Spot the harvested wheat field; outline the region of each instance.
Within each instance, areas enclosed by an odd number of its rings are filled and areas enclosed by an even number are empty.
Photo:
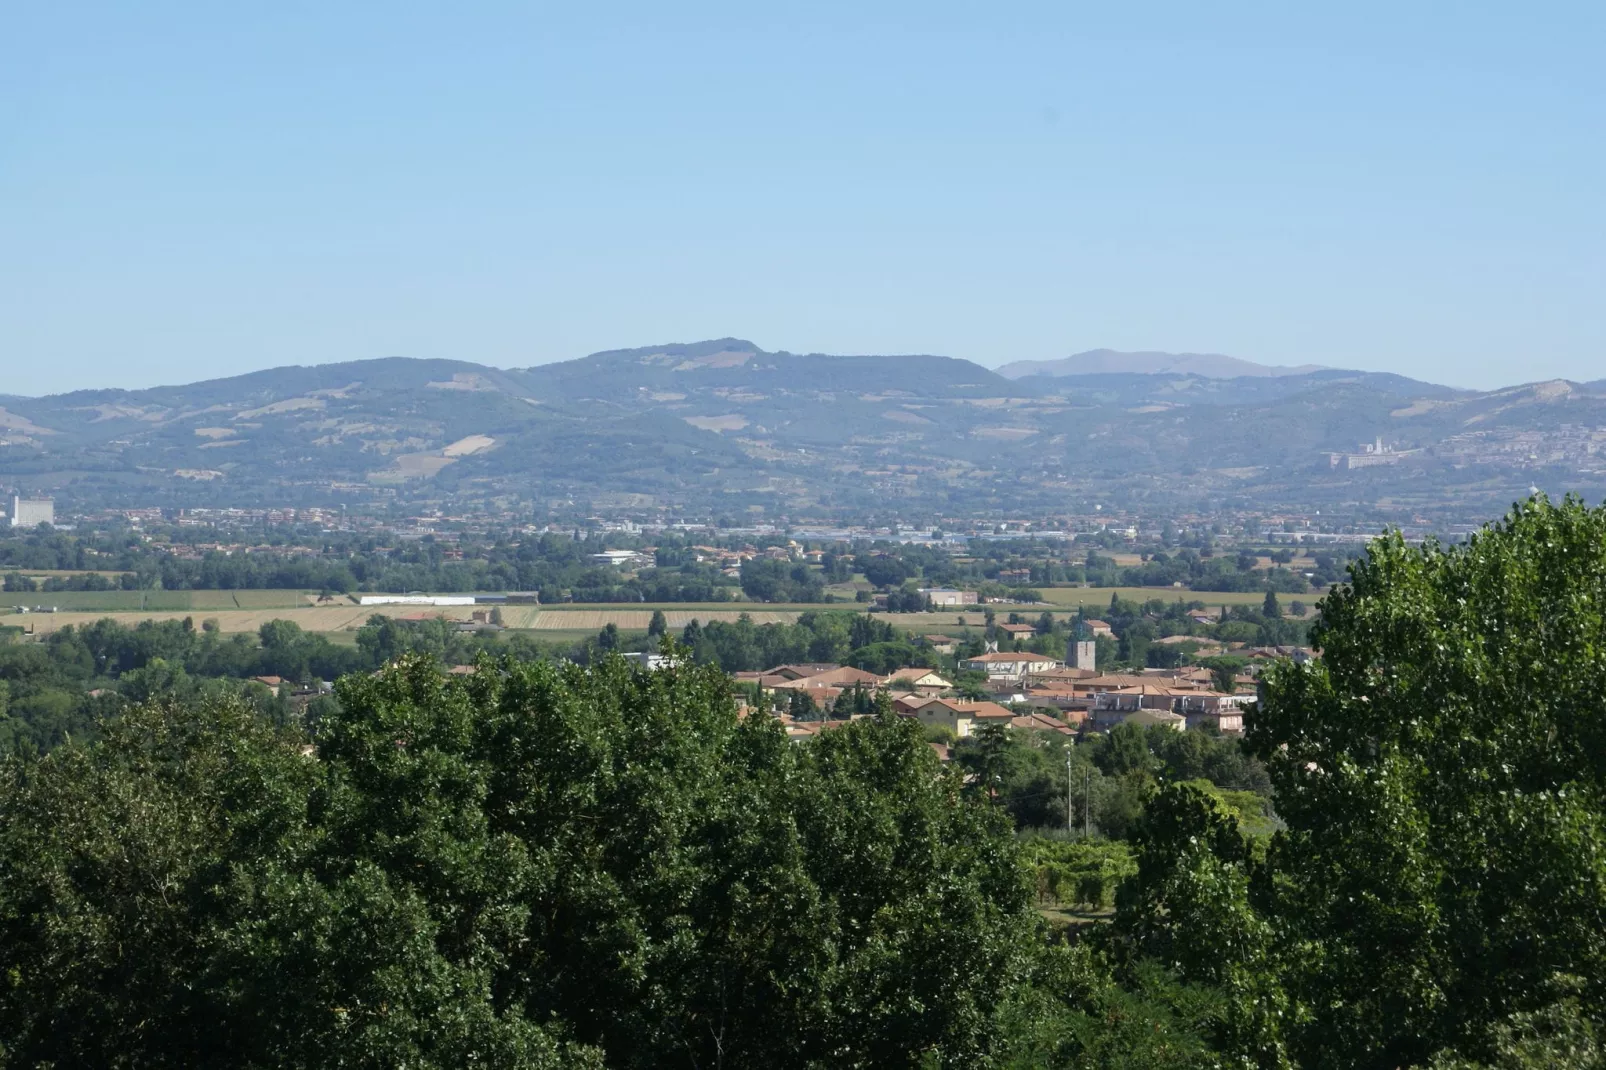
[[[288,619],[309,632],[334,632],[355,630],[376,614],[396,617],[420,612],[418,607],[399,606],[359,607],[347,603],[342,605],[270,609],[235,609],[143,612],[106,612],[88,611],[7,615],[0,618],[4,623],[21,626],[39,634],[46,634],[67,626],[83,626],[102,619],[110,619],[132,628],[145,620],[155,621],[192,619],[198,628],[205,620],[215,620],[223,633],[256,632],[264,622]],[[429,610],[430,615],[440,615],[452,619],[468,619],[467,607]]]
[[[530,607],[503,610],[503,620],[508,626],[544,630],[599,630],[612,623],[622,630],[647,630],[654,611],[638,609],[580,609],[574,610]],[[757,624],[794,623],[799,615],[798,611],[771,611],[744,609],[684,608],[663,611],[670,629],[680,629],[693,620],[705,623],[714,620],[735,622],[744,612]],[[528,614],[520,621],[516,615]]]

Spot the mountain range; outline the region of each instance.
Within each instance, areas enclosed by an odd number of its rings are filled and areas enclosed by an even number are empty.
[[[1221,354],[1207,354],[1151,352],[1124,352],[1106,349],[1095,349],[1056,360],[1010,362],[998,368],[998,374],[1010,379],[1038,376],[1056,377],[1097,374],[1143,374],[1196,376],[1206,378],[1232,378],[1266,376],[1304,375],[1325,369],[1318,365],[1268,366]]]
[[[943,356],[839,356],[769,352],[744,339],[725,339],[600,352],[577,360],[502,370],[464,361],[393,358],[278,368],[211,381],[141,390],[90,390],[39,398],[0,397],[0,490],[56,496],[66,509],[148,506],[364,504],[567,513],[616,510],[697,515],[944,517],[1065,513],[1100,505],[1171,512],[1232,508],[1454,519],[1490,515],[1531,486],[1598,494],[1606,485],[1606,383],[1547,382],[1487,392],[1463,391],[1389,374],[1321,368],[1262,368],[1246,375],[1234,357],[1091,352],[1034,372],[1025,361],[997,370]]]

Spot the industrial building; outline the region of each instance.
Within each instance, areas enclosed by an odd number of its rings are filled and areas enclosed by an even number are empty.
[[[54,504],[52,499],[25,499],[13,496],[10,523],[11,528],[34,528],[41,523],[54,526]]]

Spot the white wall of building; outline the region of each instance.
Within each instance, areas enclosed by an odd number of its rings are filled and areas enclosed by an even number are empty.
[[[54,510],[53,499],[23,499],[13,496],[10,524],[13,528],[32,528],[41,523],[54,525]]]
[[[432,596],[410,595],[361,595],[358,603],[363,606],[398,605],[443,607],[452,606],[472,606],[477,604],[474,596]]]

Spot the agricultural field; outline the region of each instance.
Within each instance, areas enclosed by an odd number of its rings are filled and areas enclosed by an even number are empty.
[[[62,611],[111,613],[149,613],[193,611],[305,608],[313,604],[317,595],[295,590],[186,591],[182,590],[117,591],[40,592],[0,592],[0,607],[34,606],[53,606]]]
[[[338,632],[357,629],[375,612],[391,616],[400,616],[418,607],[358,607],[349,604],[318,607],[306,605],[281,609],[169,610],[139,612],[117,611],[66,611],[0,616],[0,622],[23,627],[36,634],[45,634],[67,626],[83,626],[102,619],[111,619],[126,626],[133,626],[144,620],[158,621],[191,618],[199,628],[203,620],[215,620],[223,633],[256,632],[263,623],[273,620],[290,620],[311,632]]]
[[[794,622],[803,610],[822,607],[719,603],[646,605],[636,604],[477,607],[360,606],[345,598],[319,604],[312,592],[269,590],[232,591],[67,592],[6,595],[0,607],[54,606],[57,612],[0,613],[0,621],[42,634],[68,626],[82,626],[107,617],[127,626],[146,620],[214,620],[222,633],[255,632],[266,621],[281,619],[293,621],[307,631],[330,633],[353,632],[375,614],[396,617],[438,616],[445,619],[467,621],[473,608],[500,608],[505,627],[537,631],[550,638],[594,634],[611,622],[624,631],[646,631],[655,608],[663,611],[670,628],[677,631],[691,621],[734,620],[747,612],[757,624]]]
[[[1038,588],[1044,599],[1054,607],[1076,608],[1085,605],[1090,608],[1109,605],[1113,594],[1123,599],[1141,602],[1157,598],[1170,602],[1180,599],[1186,602],[1197,601],[1209,606],[1234,605],[1260,605],[1264,598],[1264,592],[1205,592],[1173,587],[1052,587]],[[1320,594],[1312,593],[1304,596],[1286,595],[1279,596],[1285,604],[1291,598],[1301,597],[1313,602]],[[1034,607],[1015,607],[996,606],[994,610],[1001,613],[1007,610],[1023,612]],[[1038,613],[1044,607],[1036,607]]]
[[[244,590],[236,591],[131,591],[0,594],[0,621],[40,634],[109,617],[130,627],[142,620],[215,620],[223,633],[254,632],[266,621],[289,619],[308,631],[337,634],[354,632],[375,614],[397,617],[438,616],[450,620],[469,620],[472,607],[360,606],[347,597],[319,603],[315,592],[287,590]],[[734,621],[745,613],[758,624],[795,622],[804,611],[861,612],[862,604],[841,602],[817,605],[736,603],[506,605],[499,607],[506,628],[532,631],[554,640],[594,634],[611,623],[624,631],[645,632],[655,609],[663,611],[670,631],[677,632],[691,621]],[[991,606],[1000,621],[1013,612],[1032,622],[1045,610],[1064,617],[1084,604],[1092,613],[1107,605],[1113,593],[1130,600],[1198,600],[1209,606],[1261,604],[1264,594],[1195,592],[1173,588],[1061,588],[1042,589],[1047,605]],[[983,606],[945,608],[927,613],[881,615],[895,627],[915,634],[940,633],[985,626]],[[8,607],[55,606],[57,612],[12,613]],[[1294,596],[1281,596],[1285,611]],[[1303,596],[1309,605],[1319,596]]]
[[[646,631],[650,624],[653,610],[635,608],[508,607],[503,609],[503,623],[510,628],[523,628],[541,631],[560,630],[599,631],[611,622],[622,630]],[[773,610],[758,605],[743,609],[727,608],[728,604],[702,605],[683,604],[677,607],[662,607],[669,629],[678,631],[694,619],[704,623],[714,620],[735,621],[745,612],[756,624],[793,623],[800,614],[795,610]]]

